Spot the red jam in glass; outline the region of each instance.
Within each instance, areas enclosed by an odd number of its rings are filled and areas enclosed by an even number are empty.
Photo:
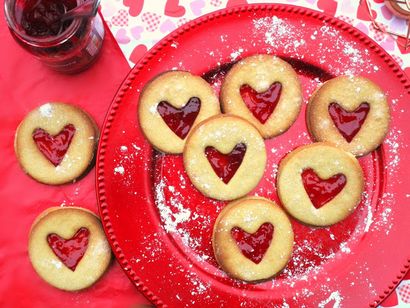
[[[345,175],[341,174],[337,174],[325,180],[320,178],[313,169],[305,169],[302,173],[302,179],[304,187],[312,203],[317,210],[330,201],[339,194],[341,190],[345,187],[346,183],[346,179]]]
[[[359,131],[367,116],[370,109],[368,102],[364,102],[352,112],[347,111],[337,103],[330,103],[328,110],[330,115],[335,125],[344,138],[350,143]]]
[[[246,145],[242,143],[237,144],[231,152],[227,154],[223,154],[211,146],[206,147],[205,154],[209,162],[217,176],[226,184],[228,184],[240,166],[243,160],[244,156],[246,152]]]
[[[86,228],[82,227],[76,233],[73,237],[69,239],[65,239],[54,233],[47,235],[47,241],[50,247],[58,258],[62,261],[64,265],[68,267],[70,270],[74,271],[87,250],[90,231]]]
[[[165,101],[161,101],[157,106],[157,110],[167,125],[179,138],[183,139],[187,136],[195,121],[198,115],[200,110],[201,102],[199,98],[195,97],[191,97],[186,105],[180,108],[176,108]]]
[[[255,233],[250,234],[238,227],[233,228],[231,231],[231,235],[235,240],[243,255],[249,259],[256,264],[259,264],[263,258],[271,243],[273,236],[274,228],[272,224],[268,223],[263,223]]]
[[[245,103],[248,108],[257,119],[263,124],[266,122],[273,112],[279,101],[282,89],[281,83],[275,81],[265,92],[259,93],[252,88],[248,85],[242,85],[240,89],[240,93]]]
[[[86,69],[95,61],[101,49],[104,36],[104,27],[100,15],[93,16],[62,21],[61,18],[64,13],[83,3],[83,0],[5,0],[5,16],[11,33],[17,42],[25,49],[50,68],[65,73],[77,73]]]
[[[69,147],[76,130],[73,124],[67,124],[56,136],[52,136],[43,129],[38,127],[33,133],[32,137],[37,146],[40,151],[54,166],[58,166],[62,161]]]
[[[61,21],[62,15],[67,11],[76,7],[76,0],[67,0],[63,1],[59,0],[29,0],[25,2],[22,13],[21,24],[27,35],[35,37],[55,36],[61,33],[71,24],[72,20],[64,22]]]

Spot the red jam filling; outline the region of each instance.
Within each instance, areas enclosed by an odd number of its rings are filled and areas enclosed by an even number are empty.
[[[71,270],[74,271],[87,250],[89,237],[89,229],[82,227],[76,233],[73,237],[69,239],[65,239],[54,233],[47,235],[47,241],[50,247],[58,258],[63,262],[63,264]]]
[[[53,136],[47,133],[44,129],[40,128],[35,129],[32,136],[35,143],[40,151],[54,166],[58,166],[62,161],[69,147],[76,130],[73,124],[67,124],[57,135]]]
[[[183,139],[187,136],[195,121],[197,117],[200,110],[201,102],[199,98],[195,97],[191,97],[186,105],[181,108],[176,108],[165,101],[162,101],[158,104],[157,109],[158,113],[160,114],[164,121],[168,126],[179,138]]]
[[[205,154],[214,171],[221,180],[227,185],[237,171],[241,164],[243,160],[244,156],[246,152],[246,145],[242,143],[239,144],[237,144],[231,152],[227,154],[223,154],[211,146],[206,147]]]
[[[359,131],[367,116],[370,109],[369,103],[365,102],[359,105],[355,110],[351,112],[347,111],[337,103],[330,103],[328,110],[330,115],[335,125],[344,138],[350,143],[355,136]]]
[[[317,210],[333,199],[344,188],[346,183],[346,179],[345,175],[341,174],[337,174],[325,180],[320,178],[313,169],[305,169],[302,173],[302,178],[304,187],[312,203]]]
[[[259,93],[252,88],[248,85],[242,85],[240,89],[240,93],[244,102],[248,108],[257,119],[263,124],[266,122],[273,112],[280,98],[282,87],[281,83],[275,81],[265,92]]]
[[[20,23],[27,35],[34,37],[50,37],[55,36],[61,33],[69,26],[72,21],[70,20],[63,22],[61,20],[62,15],[67,11],[77,6],[76,0],[27,0],[16,5],[16,10],[18,10],[20,5],[22,7],[22,13],[16,12],[16,16],[21,15]]]
[[[263,258],[271,243],[273,237],[274,227],[271,223],[263,223],[255,233],[250,234],[238,227],[234,227],[231,231],[231,235],[235,240],[243,255],[249,259],[254,263],[259,264]]]

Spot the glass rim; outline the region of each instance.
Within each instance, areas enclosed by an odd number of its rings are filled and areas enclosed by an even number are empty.
[[[16,0],[4,0],[4,11],[6,19],[7,24],[10,30],[19,38],[25,43],[34,47],[54,47],[62,44],[69,40],[76,32],[80,26],[84,18],[78,18],[74,19],[68,27],[64,31],[59,34],[55,36],[47,37],[35,37],[27,35],[24,31],[22,31],[17,27],[14,12]],[[77,5],[78,3],[79,0],[77,0]]]

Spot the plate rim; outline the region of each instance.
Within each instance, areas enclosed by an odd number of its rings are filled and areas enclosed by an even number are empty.
[[[333,27],[347,33],[366,45],[390,67],[391,71],[399,80],[403,85],[405,91],[410,95],[410,80],[405,73],[391,56],[371,38],[358,29],[344,21],[338,18],[319,11],[304,7],[289,4],[269,3],[240,5],[219,10],[206,14],[188,22],[182,26],[176,29],[163,38],[150,49],[144,55],[129,72],[122,83],[114,97],[107,111],[103,124],[97,150],[95,184],[98,207],[103,227],[108,240],[115,256],[123,270],[139,291],[150,301],[158,307],[165,307],[168,305],[156,295],[152,290],[148,289],[130,266],[118,242],[111,224],[108,207],[106,200],[105,191],[104,162],[109,132],[119,106],[133,81],[141,70],[151,59],[154,56],[174,40],[193,28],[209,21],[229,15],[233,15],[239,13],[257,11],[276,11],[292,13],[317,19],[328,23]],[[375,307],[381,303],[395,288],[404,277],[410,267],[410,255],[402,266],[400,271],[381,293],[373,297],[369,304],[369,307]]]

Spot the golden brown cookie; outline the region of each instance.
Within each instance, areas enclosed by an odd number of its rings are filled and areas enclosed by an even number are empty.
[[[245,120],[235,116],[223,115],[219,115],[204,121],[197,125],[188,137],[184,150],[183,156],[185,169],[191,181],[197,189],[201,191],[206,196],[220,200],[231,200],[236,199],[245,195],[255,188],[263,175],[266,163],[266,151],[264,141],[255,127]]]
[[[386,97],[383,91],[374,83],[368,79],[363,77],[354,77],[340,76],[325,82],[312,96],[309,102],[306,115],[308,128],[315,140],[328,142],[346,151],[350,152],[356,156],[363,156],[376,149],[383,141],[388,131],[390,119],[390,112]]]
[[[92,285],[103,275],[110,263],[111,257],[111,252],[110,247],[106,239],[99,219],[96,215],[89,211],[78,207],[53,207],[48,209],[38,216],[33,224],[30,232],[28,249],[30,260],[35,270],[41,278],[53,286],[63,290],[72,291],[84,289]]]
[[[280,162],[277,181],[278,196],[286,210],[294,217],[300,221],[310,225],[321,226],[326,226],[334,224],[344,219],[353,212],[361,200],[361,196],[364,188],[364,181],[362,169],[358,161],[352,154],[325,143],[316,143],[300,147],[290,153]]]
[[[295,121],[300,111],[302,100],[302,94],[301,85],[297,74],[293,69],[291,65],[277,57],[269,55],[255,55],[246,58],[235,64],[228,73],[222,85],[220,97],[224,112],[242,117],[252,123],[260,132],[264,138],[270,138],[285,132]]]
[[[294,236],[291,224],[287,216],[283,210],[273,202],[263,198],[253,197],[248,197],[233,202],[229,204],[222,210],[217,219],[214,226],[212,240],[214,253],[218,263],[227,274],[234,278],[250,282],[268,279],[280,272],[286,265],[290,258],[292,253]]]
[[[89,115],[78,107],[72,105],[61,103],[47,103],[30,112],[19,125],[15,135],[15,153],[20,164],[26,173],[36,180],[45,184],[58,185],[74,181],[86,172],[93,161],[98,139],[98,129],[95,123]]]
[[[212,116],[220,113],[219,101],[210,85],[203,79],[188,72],[180,71],[171,71],[162,74],[150,81],[144,88],[140,97],[138,109],[138,116],[140,125],[146,137],[153,146],[159,150],[168,153],[182,153],[185,144],[186,138],[194,126],[200,122]]]

